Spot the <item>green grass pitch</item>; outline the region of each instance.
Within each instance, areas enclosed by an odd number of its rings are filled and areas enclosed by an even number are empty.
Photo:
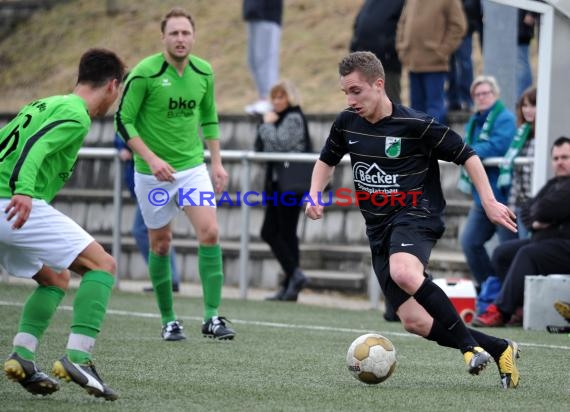
[[[183,321],[188,340],[179,342],[163,342],[160,337],[160,324],[153,296],[115,291],[112,296],[107,317],[95,348],[95,363],[105,382],[119,393],[120,399],[111,403],[88,396],[83,389],[72,383],[63,383],[60,391],[46,397],[35,397],[4,376],[0,377],[1,411],[55,411],[70,410],[93,411],[177,411],[406,411],[410,410],[433,411],[568,411],[570,403],[570,340],[568,336],[504,328],[486,330],[499,336],[508,337],[520,343],[522,354],[520,361],[521,383],[519,389],[506,391],[500,389],[497,368],[493,364],[477,377],[468,375],[460,353],[405,333],[401,325],[383,321],[378,311],[355,311],[273,302],[224,300],[221,313],[232,320],[238,336],[231,342],[215,342],[200,335],[201,298],[175,297],[175,310]],[[393,376],[380,385],[368,386],[355,380],[346,369],[345,357],[348,346],[358,335],[376,331],[390,338],[397,350],[398,365]],[[0,283],[0,342],[4,358],[9,354],[23,304],[33,285],[28,286]],[[71,290],[65,298],[38,350],[38,365],[46,372],[50,372],[52,362],[63,355],[71,320],[71,307],[75,291]]]

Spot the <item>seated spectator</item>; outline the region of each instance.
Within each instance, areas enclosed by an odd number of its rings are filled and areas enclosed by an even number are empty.
[[[533,168],[531,164],[519,165],[514,165],[514,161],[518,156],[525,157],[533,157],[535,148],[535,141],[536,97],[537,91],[536,87],[532,87],[525,90],[519,99],[516,110],[518,128],[515,136],[506,154],[505,154],[503,163],[500,168],[500,173],[498,181],[498,187],[511,187],[509,198],[509,204],[514,210],[517,215],[517,225],[519,238],[523,239],[529,237],[529,230],[522,221],[521,216],[521,210],[523,205],[530,199],[531,195],[532,170]]]
[[[474,81],[471,87],[471,94],[475,103],[476,111],[470,118],[466,127],[466,141],[481,159],[492,157],[501,157],[505,155],[516,133],[516,123],[514,114],[508,109],[500,99],[500,91],[494,76],[479,76]],[[466,221],[460,241],[470,272],[479,288],[489,275],[493,273],[490,258],[485,247],[486,243],[496,234],[501,242],[517,238],[516,234],[499,225],[495,225],[488,219],[479,196],[462,167],[458,186],[460,190],[472,196],[473,202]],[[499,166],[486,166],[485,170],[488,176],[495,198],[503,204],[507,204],[510,185],[499,187],[498,180],[500,173]]]
[[[488,306],[486,311],[473,320],[472,325],[477,326],[495,327],[502,326],[507,322],[511,325],[522,324],[522,309],[524,297],[525,276],[549,274],[567,272],[570,265],[570,210],[567,206],[570,201],[570,137],[560,137],[554,142],[551,153],[552,161],[555,177],[549,180],[536,196],[527,203],[522,211],[522,217],[527,227],[531,228],[531,238],[514,240],[504,243],[497,247],[493,255],[493,264],[496,275],[503,279],[503,284],[500,292],[494,303]]]
[[[511,188],[508,203],[517,215],[518,238],[525,239],[529,237],[529,232],[521,218],[522,206],[531,198],[532,180],[532,164],[517,165],[513,164],[517,157],[533,157],[535,145],[534,135],[536,111],[536,87],[531,87],[522,94],[517,105],[517,122],[518,128],[515,136],[505,155],[499,171],[499,177],[496,184],[500,188]],[[498,295],[502,285],[502,280],[495,276],[488,276],[480,286],[480,291],[477,297],[477,315],[482,314]]]

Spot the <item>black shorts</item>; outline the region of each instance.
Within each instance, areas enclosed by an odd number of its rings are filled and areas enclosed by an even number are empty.
[[[417,257],[424,264],[424,275],[427,267],[431,251],[442,234],[444,229],[443,224],[439,227],[431,227],[417,226],[410,222],[401,224],[397,224],[386,230],[384,237],[378,242],[371,241],[372,259],[373,268],[382,290],[386,298],[396,311],[402,304],[410,298],[410,295],[399,287],[392,279],[390,275],[389,258],[392,254],[400,252],[408,253]]]

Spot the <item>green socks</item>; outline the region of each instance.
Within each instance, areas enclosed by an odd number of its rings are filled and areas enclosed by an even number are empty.
[[[109,273],[102,271],[88,271],[83,277],[73,303],[73,319],[66,351],[67,355],[72,362],[84,364],[91,359],[91,352],[105,316],[107,307],[114,282],[114,277]],[[14,351],[24,359],[34,361],[36,348],[60,303],[65,294],[64,290],[54,286],[39,286],[26,301],[23,309],[18,333],[14,339]]]
[[[14,339],[14,352],[24,359],[34,361],[36,348],[51,320],[65,294],[64,290],[55,286],[43,286],[39,285],[35,290],[28,298],[23,309],[20,321],[18,333]]]
[[[205,321],[214,316],[218,316],[218,309],[220,305],[223,280],[222,261],[222,257],[220,245],[200,245],[198,251],[198,264],[204,299],[204,319]],[[162,325],[177,319],[173,308],[172,281],[170,261],[170,255],[159,256],[150,251],[149,254],[149,263],[148,267],[157,302],[161,315]]]
[[[218,315],[218,309],[220,305],[222,288],[224,277],[222,267],[222,254],[220,244],[214,245],[200,245],[198,251],[198,259],[199,273],[201,280],[203,293],[204,307],[204,322],[212,317]]]
[[[172,281],[170,255],[160,256],[149,250],[148,268],[159,310],[161,314],[161,320],[163,325],[167,324],[168,322],[176,320],[176,315],[173,308]]]
[[[71,333],[68,341],[67,350],[67,354],[70,360],[75,363],[86,363],[91,358],[91,351],[97,336],[100,331],[106,312],[114,281],[114,277],[109,273],[102,271],[93,270],[85,273],[83,277],[73,303],[73,319],[71,327]]]

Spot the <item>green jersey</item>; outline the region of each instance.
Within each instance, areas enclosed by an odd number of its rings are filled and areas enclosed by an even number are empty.
[[[54,96],[38,100],[23,107],[16,117],[0,130],[0,198],[11,198],[15,193],[50,202],[70,177],[75,165],[80,147],[89,130],[91,122],[86,103],[82,98],[74,94],[59,96]]]
[[[209,63],[193,55],[189,56],[187,65],[182,76],[166,61],[162,53],[146,57],[132,70],[126,82],[121,102],[115,118],[117,132],[125,141],[136,136],[140,137],[153,153],[168,163],[177,171],[187,170],[204,162],[204,146],[199,134],[199,127],[205,139],[218,139],[219,135],[218,117],[214,97],[214,75]],[[141,157],[135,154],[135,168],[138,173],[151,174],[151,170]]]

